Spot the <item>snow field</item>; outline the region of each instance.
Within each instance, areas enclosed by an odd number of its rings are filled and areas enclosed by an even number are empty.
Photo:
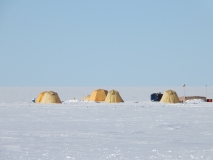
[[[1,90],[8,91],[1,94],[0,105],[0,159],[7,160],[19,159],[23,160],[27,159],[34,160],[43,159],[47,160],[70,159],[84,160],[115,159],[175,159],[212,159],[213,155],[213,128],[213,104],[197,100],[191,101],[181,104],[167,104],[140,99],[139,90],[135,89],[139,94],[133,95],[129,94],[129,99],[125,98],[128,94],[121,94],[125,90],[134,90],[134,88],[123,88],[120,93],[126,102],[117,104],[111,104],[77,101],[69,100],[66,96],[65,92],[69,93],[68,89],[58,88],[59,97],[66,102],[62,104],[34,104],[29,102],[40,88],[15,88],[14,91],[22,91],[17,97],[9,94],[14,88],[4,88]],[[79,96],[75,96],[79,100],[81,89],[78,90]],[[143,94],[150,92],[148,89]],[[26,97],[24,93],[29,93]],[[61,93],[64,89],[64,95]]]

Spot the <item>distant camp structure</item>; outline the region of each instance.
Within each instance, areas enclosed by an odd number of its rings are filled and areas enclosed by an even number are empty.
[[[151,94],[151,98],[150,96],[151,100],[152,101],[160,101],[163,95],[163,93],[162,95],[160,91],[159,93],[155,93]]]
[[[160,101],[160,102],[169,103],[179,103],[180,102],[176,92],[172,90],[168,90],[166,91],[165,91]]]
[[[124,102],[120,95],[118,91],[114,90],[110,90],[112,91],[109,91],[106,98],[105,97],[105,102],[108,103],[115,103]]]
[[[44,94],[48,91],[43,91],[45,92],[41,92],[36,99],[35,103],[40,103],[43,98]]]
[[[36,101],[36,103],[61,103],[61,101],[57,93],[52,91],[46,91],[41,93],[40,93],[37,98]]]
[[[82,97],[82,101],[88,101],[90,97],[90,95],[89,95]]]
[[[188,100],[199,99],[201,99],[205,101],[207,100],[206,97],[198,96],[181,96],[183,97],[179,97],[179,100],[182,102],[184,102]]]
[[[98,102],[105,101],[105,99],[107,95],[108,91],[103,89],[97,89],[99,90],[94,90],[89,98],[88,102],[89,101],[94,101]]]

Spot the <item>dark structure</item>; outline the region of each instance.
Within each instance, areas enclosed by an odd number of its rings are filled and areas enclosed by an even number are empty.
[[[151,101],[160,101],[163,95],[164,94],[158,93],[154,93],[152,94],[151,95]]]

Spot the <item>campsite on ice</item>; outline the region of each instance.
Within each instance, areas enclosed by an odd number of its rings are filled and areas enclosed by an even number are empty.
[[[169,88],[166,87],[120,87],[116,87],[120,94],[124,102],[120,103],[100,103],[80,101],[80,98],[87,94],[91,94],[95,88],[89,87],[85,88],[81,87],[72,87],[68,88],[64,87],[53,88],[43,87],[2,87],[0,99],[0,151],[1,159],[8,159],[12,160],[21,159],[86,159],[178,159],[212,159],[213,155],[213,128],[213,104],[200,100],[193,100],[182,103],[170,104],[150,101],[150,94],[159,91],[163,92]],[[63,102],[60,104],[43,104],[31,103],[30,100],[44,90],[52,90],[56,91]],[[202,87],[191,88],[187,89],[187,95],[195,95],[199,92],[201,96],[206,94]],[[179,96],[182,92],[182,88],[174,87],[172,89],[176,91]],[[209,88],[208,93],[208,97],[213,97],[213,88]],[[77,100],[72,100],[74,96]]]
[[[194,159],[213,160],[213,86],[213,75],[211,71],[213,63],[213,0],[166,0],[162,1],[140,0],[83,0],[68,0],[58,1],[46,0],[42,1],[30,0],[1,0],[0,5],[0,74],[0,160],[122,160],[187,160]]]

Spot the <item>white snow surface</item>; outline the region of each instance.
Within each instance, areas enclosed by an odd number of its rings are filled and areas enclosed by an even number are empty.
[[[150,101],[150,93],[163,92],[169,89],[176,90],[179,96],[183,96],[183,87],[105,87],[104,89],[117,89],[125,102],[116,104],[111,104],[80,101],[81,97],[90,94],[95,89],[104,87],[0,87],[0,160],[61,160],[65,159],[86,160],[122,159],[135,160],[159,159],[168,160],[177,160],[200,159],[209,160],[213,159],[213,103],[205,102],[201,100],[192,100],[184,103],[172,104],[168,104]],[[62,104],[39,104],[31,103],[32,99],[37,97],[39,93],[46,90],[52,90],[57,92],[63,102]],[[184,89],[187,96],[206,96],[206,87],[188,87]],[[213,98],[213,87],[208,87],[207,94],[207,98]]]
[[[196,104],[204,102],[206,102],[202,99],[194,99],[190,100],[187,100],[183,103],[188,104]]]

